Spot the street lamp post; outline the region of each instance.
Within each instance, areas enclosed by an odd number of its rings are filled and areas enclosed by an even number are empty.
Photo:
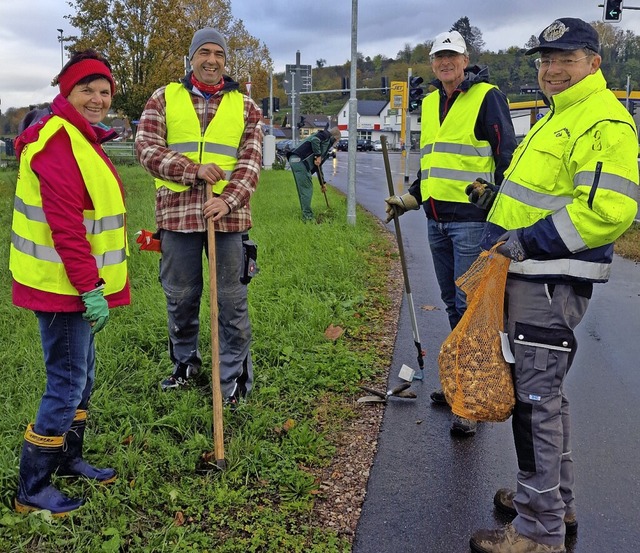
[[[56,30],[60,33],[58,39],[60,43],[61,59],[61,69],[64,65],[64,61],[63,42],[64,42],[63,35],[63,29],[59,28]]]

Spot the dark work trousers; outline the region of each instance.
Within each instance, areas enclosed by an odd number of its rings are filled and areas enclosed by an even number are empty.
[[[573,486],[574,478],[570,439],[569,403],[564,393],[563,384],[576,352],[577,345],[573,331],[585,314],[589,299],[576,294],[574,288],[569,284],[548,285],[544,283],[508,278],[505,301],[508,337],[515,357],[514,378],[516,401],[512,419],[513,431],[519,467],[514,505],[518,514],[512,523],[517,532],[537,542],[553,546],[564,545],[565,529],[563,520],[566,513],[575,514]]]
[[[202,363],[198,345],[199,333],[199,315],[203,284],[203,251],[207,253],[207,232],[182,233],[163,230],[161,234],[162,259],[160,265],[160,279],[167,301],[169,344],[169,353],[174,366],[183,363],[198,370]],[[222,394],[224,398],[246,395],[252,387],[253,375],[250,347],[252,337],[248,311],[247,286],[240,282],[244,261],[242,239],[243,233],[230,233],[216,232],[217,287],[219,338],[219,359]]]
[[[303,220],[313,220],[314,216],[311,206],[313,193],[313,186],[312,175],[305,161],[296,155],[290,155],[289,160],[290,165],[294,178],[298,194]]]

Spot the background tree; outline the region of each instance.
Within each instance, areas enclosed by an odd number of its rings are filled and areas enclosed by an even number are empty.
[[[479,28],[471,25],[468,17],[464,16],[457,20],[450,29],[450,32],[454,30],[459,32],[465,40],[469,54],[475,58],[481,53],[485,45],[485,43],[482,37],[482,33]]]
[[[78,50],[91,47],[103,52],[111,62],[119,93],[114,99],[113,109],[122,112],[133,120],[139,117],[146,101],[155,89],[170,82],[179,80],[185,73],[185,58],[194,31],[205,26],[215,27],[227,38],[228,58],[241,58],[234,67],[244,67],[244,83],[251,74],[252,84],[252,95],[256,98],[268,93],[267,84],[268,69],[272,64],[268,48],[247,32],[242,21],[233,19],[230,0],[70,0],[69,4],[76,13],[66,17],[72,25],[80,31],[80,37],[69,37],[69,50]]]

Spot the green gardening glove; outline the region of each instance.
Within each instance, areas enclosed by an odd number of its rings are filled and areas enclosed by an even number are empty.
[[[107,300],[103,297],[103,289],[101,287],[82,294],[81,297],[86,309],[85,313],[83,315],[83,319],[87,320],[92,325],[91,334],[95,334],[104,328],[109,318],[109,312]]]

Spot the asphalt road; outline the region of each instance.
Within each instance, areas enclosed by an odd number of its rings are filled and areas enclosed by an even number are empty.
[[[434,275],[426,238],[426,221],[423,211],[406,213],[400,222],[422,347],[427,350],[424,380],[412,383],[419,398],[414,401],[392,398],[385,410],[378,446],[353,547],[353,553],[467,553],[469,537],[475,529],[496,527],[508,521],[493,511],[492,497],[497,488],[515,484],[516,462],[510,422],[481,424],[475,437],[463,439],[450,436],[450,411],[431,405],[428,394],[439,387],[437,359],[440,344],[448,334],[448,323]],[[566,384],[571,405],[579,530],[578,537],[567,543],[567,553],[635,553],[640,551],[640,307],[640,265],[616,257],[609,284],[597,285],[585,319],[577,329],[579,348]],[[378,152],[357,153],[356,202],[377,216],[384,218],[384,197],[388,196],[382,154]],[[405,299],[401,308],[399,326],[389,380],[389,387],[401,382],[397,375],[403,363],[417,369],[411,322]],[[335,160],[325,162],[324,173],[328,184],[347,192],[347,153],[340,152]],[[399,153],[390,153],[396,192],[406,192],[404,161]],[[417,153],[410,153],[411,181],[418,163]]]

